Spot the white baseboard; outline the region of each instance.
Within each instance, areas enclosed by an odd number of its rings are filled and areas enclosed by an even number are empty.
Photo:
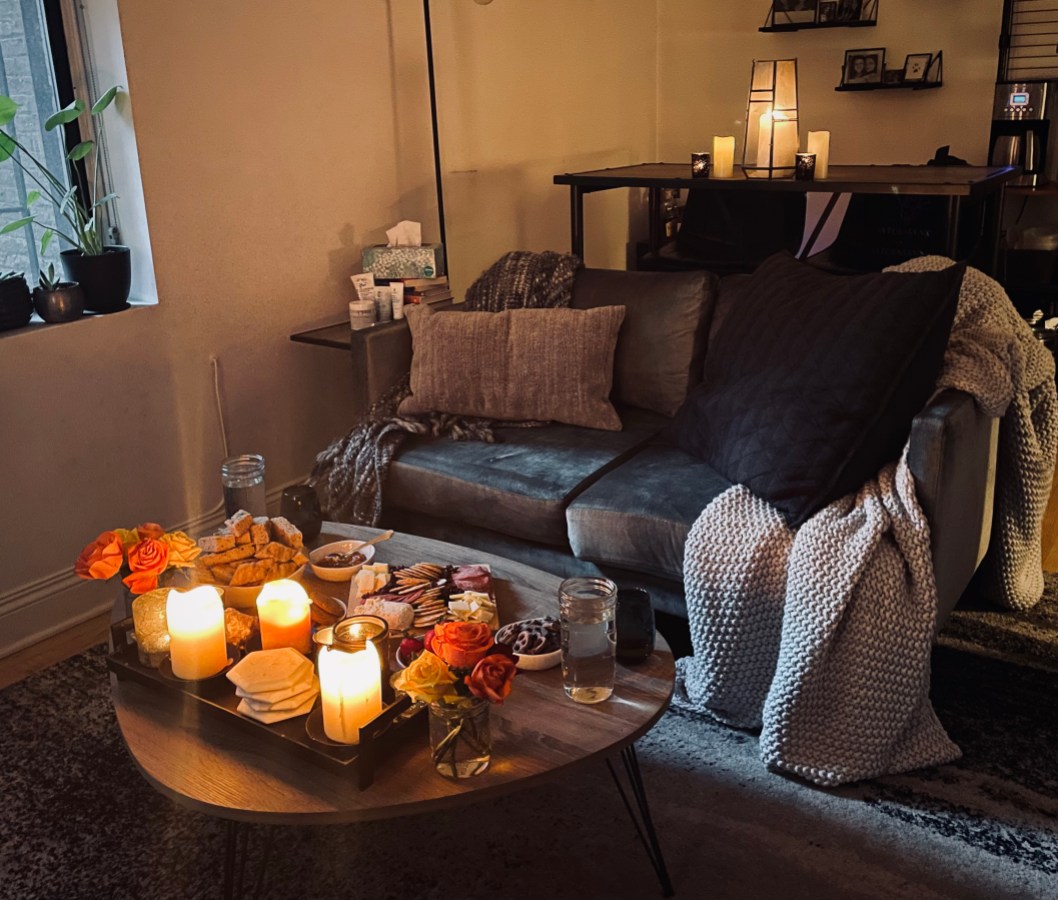
[[[49,574],[0,595],[0,659],[15,653],[105,612],[113,606],[117,588],[109,581],[85,581],[73,575],[72,560],[69,568]],[[221,506],[185,523],[170,527],[195,535],[215,529],[224,521],[225,515]],[[302,477],[269,491],[267,502],[270,511],[276,511],[283,490],[290,485],[305,483]]]

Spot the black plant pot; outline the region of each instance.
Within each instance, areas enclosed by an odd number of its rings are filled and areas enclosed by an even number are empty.
[[[28,324],[33,311],[33,305],[29,289],[23,276],[19,276],[0,281],[0,331],[9,330],[22,327]]]
[[[67,280],[79,283],[85,296],[85,311],[100,313],[111,313],[127,308],[131,284],[131,260],[129,247],[120,245],[106,246],[103,254],[94,256],[84,255],[78,250],[63,250],[60,256]]]

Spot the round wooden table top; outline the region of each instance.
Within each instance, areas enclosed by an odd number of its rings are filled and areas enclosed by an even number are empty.
[[[647,732],[667,709],[673,689],[675,660],[660,633],[653,656],[633,668],[618,663],[614,696],[599,704],[585,705],[572,702],[563,691],[560,666],[544,672],[520,671],[508,700],[490,707],[493,744],[491,765],[485,773],[463,780],[450,780],[434,772],[426,736],[422,732],[396,744],[392,754],[378,763],[374,783],[364,791],[358,790],[353,772],[343,776],[313,762],[274,752],[232,723],[193,714],[195,710],[137,682],[112,680],[112,693],[118,724],[127,747],[144,777],[160,792],[182,806],[223,818],[270,824],[342,823],[417,814],[512,792],[586,762],[613,754]],[[492,569],[501,623],[547,614],[557,616],[559,579],[532,567],[468,548],[400,533],[377,547],[376,561],[407,565],[423,561],[452,564],[488,564]],[[328,523],[316,544],[347,538],[367,539],[379,530]],[[349,584],[327,584],[307,572],[301,577],[310,593],[317,590],[345,599]]]

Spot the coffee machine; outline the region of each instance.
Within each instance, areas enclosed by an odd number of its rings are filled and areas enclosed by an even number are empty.
[[[1046,83],[1028,83],[1002,82],[996,84],[989,150],[989,164],[993,166],[1017,165],[1023,169],[1023,175],[1013,183],[1034,186],[1047,180],[1048,146],[1050,136],[1051,96],[1050,85]]]

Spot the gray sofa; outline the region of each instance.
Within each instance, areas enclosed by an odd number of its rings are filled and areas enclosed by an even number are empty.
[[[643,381],[643,366],[665,367],[671,376],[674,362],[686,373],[683,385],[666,384],[684,394],[699,380],[703,361],[729,305],[737,301],[739,275],[720,282],[708,273],[648,273],[582,269],[574,284],[572,306],[625,305],[627,311],[617,347],[614,397],[624,428],[616,433],[557,424],[533,428],[500,428],[498,444],[415,437],[406,442],[390,468],[382,525],[493,552],[559,575],[606,575],[621,585],[646,587],[658,610],[686,618],[682,581],[683,546],[690,527],[706,504],[730,485],[707,464],[658,439],[670,417],[657,411],[620,403],[622,394]],[[913,421],[910,461],[921,501],[930,523],[941,623],[957,602],[987,549],[990,531],[998,422],[981,414],[970,396],[949,390],[938,397]],[[409,369],[412,342],[406,324],[396,324],[359,333],[354,347],[367,400],[373,401]],[[648,339],[655,320],[667,306],[667,296],[679,310],[679,322],[668,316],[666,347]]]

